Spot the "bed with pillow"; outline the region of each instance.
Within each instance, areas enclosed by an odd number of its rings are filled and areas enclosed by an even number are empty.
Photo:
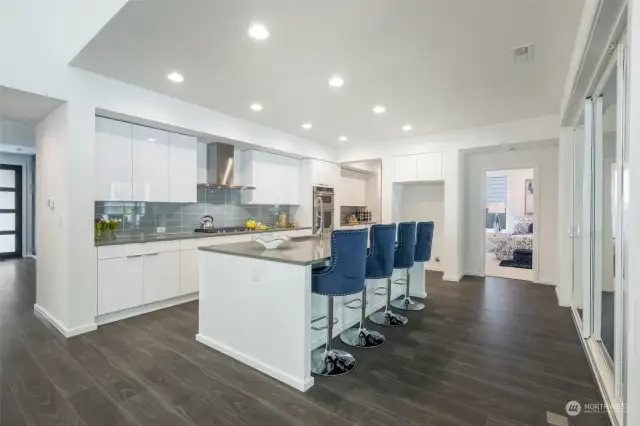
[[[495,250],[496,259],[502,260],[513,260],[513,254],[516,249],[527,249],[531,250],[533,246],[533,218],[528,216],[515,217],[516,222],[513,232],[503,240],[499,242]]]

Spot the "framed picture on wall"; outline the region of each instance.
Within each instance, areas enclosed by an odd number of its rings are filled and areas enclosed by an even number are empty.
[[[525,214],[534,214],[534,183],[533,179],[525,179]]]

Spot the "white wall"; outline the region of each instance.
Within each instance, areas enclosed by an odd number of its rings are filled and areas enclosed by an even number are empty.
[[[36,200],[36,243],[38,252],[36,309],[43,313],[66,337],[95,329],[97,290],[97,268],[93,234],[93,217],[94,205],[93,192],[86,188],[93,188],[94,174],[94,163],[86,159],[94,159],[94,140],[95,128],[94,111],[91,107],[78,103],[65,103],[37,125]],[[53,200],[53,207],[47,205]]]
[[[483,153],[473,153],[466,155],[464,163],[465,183],[464,192],[467,205],[464,222],[465,272],[469,274],[484,276],[485,226],[485,219],[483,214],[485,201],[483,188],[485,171],[512,168],[534,168],[537,187],[538,208],[534,215],[534,238],[536,238],[534,254],[534,268],[537,264],[538,277],[536,281],[551,284],[557,284],[557,263],[558,245],[557,241],[558,191],[558,147],[544,144],[539,148],[518,149],[514,151],[502,151]]]
[[[414,221],[419,222],[434,221],[434,236],[431,256],[431,260],[425,264],[425,268],[430,270],[443,271],[443,267],[445,259],[445,241],[444,232],[446,220],[444,215],[445,183],[422,183],[418,184],[410,184],[402,185],[403,187],[399,221]],[[436,262],[436,257],[440,258],[440,262]]]
[[[494,177],[503,176],[507,178],[507,199],[506,222],[506,228],[508,233],[512,233],[516,222],[515,217],[525,216],[525,180],[532,179],[534,174],[533,169],[513,169],[511,170],[506,170],[490,171],[486,173],[486,177]]]

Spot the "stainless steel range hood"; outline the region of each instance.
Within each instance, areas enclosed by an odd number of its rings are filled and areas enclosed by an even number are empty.
[[[206,153],[206,173],[207,178],[206,183],[198,184],[198,187],[213,188],[251,189],[256,189],[254,187],[235,184],[234,167],[235,163],[234,152],[234,146],[222,143],[208,143]]]

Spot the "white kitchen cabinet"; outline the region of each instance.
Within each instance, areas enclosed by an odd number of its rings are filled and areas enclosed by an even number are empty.
[[[144,255],[144,303],[150,303],[179,296],[181,292],[181,287],[180,278],[181,273],[180,260],[180,251],[172,252],[156,253]]]
[[[169,181],[169,202],[197,202],[198,165],[197,138],[185,135],[173,133],[169,133],[169,173],[168,177]]]
[[[442,181],[442,152],[432,153],[414,155],[410,155],[394,157],[394,182],[400,183],[403,182],[415,182],[438,181]]]
[[[417,181],[442,181],[442,153],[435,153],[419,154],[417,158]]]
[[[133,200],[137,201],[158,202],[164,202],[169,201],[169,134],[165,131],[137,125],[133,125]]]
[[[198,286],[199,279],[198,256],[198,248],[190,249],[181,251],[181,294],[190,294],[199,290],[199,284]]]
[[[144,304],[143,263],[143,255],[134,255],[126,257],[98,260],[98,314],[100,315],[138,306]]]
[[[312,172],[312,182],[314,186],[325,186],[334,187],[339,184],[340,174],[340,167],[334,163],[318,160],[311,160],[312,162],[311,166]]]
[[[242,166],[240,179],[243,185],[253,186],[257,189],[242,191],[242,204],[289,205],[300,205],[299,178],[300,161],[289,157],[253,150],[242,151],[241,161]]]
[[[417,164],[418,162],[417,155],[408,155],[406,156],[402,156],[394,157],[394,182],[407,182],[416,181],[418,176],[417,169]]]
[[[95,162],[95,188],[94,195],[96,201],[132,201],[132,136],[133,128],[132,124],[100,117],[96,117]]]

